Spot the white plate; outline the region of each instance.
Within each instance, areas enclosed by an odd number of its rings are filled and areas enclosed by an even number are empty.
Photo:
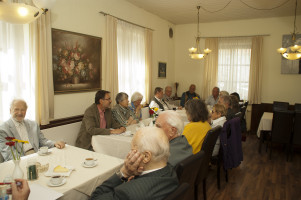
[[[51,154],[51,151],[49,151],[46,153],[45,154],[40,152],[41,151],[36,152],[39,154],[37,155],[44,156]]]
[[[66,178],[64,178],[60,184],[56,185],[55,185],[50,182],[50,179],[47,183],[47,185],[51,187],[56,187],[64,185],[66,182]]]
[[[89,166],[91,165],[86,165],[84,161],[82,164],[82,166],[86,168],[92,168],[96,166],[97,166],[98,163],[95,161],[94,165]]]
[[[65,176],[70,176],[71,173],[74,169],[75,171],[75,168],[71,166],[62,166],[68,169],[70,170],[67,172],[55,172],[53,171],[54,169],[57,165],[54,166],[53,164],[52,166],[50,166],[48,170],[44,175],[47,176],[54,176],[59,175],[63,176],[67,177]]]

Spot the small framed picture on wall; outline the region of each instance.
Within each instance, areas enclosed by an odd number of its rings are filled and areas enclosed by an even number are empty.
[[[158,78],[166,78],[166,63],[162,62],[159,62],[158,67]]]

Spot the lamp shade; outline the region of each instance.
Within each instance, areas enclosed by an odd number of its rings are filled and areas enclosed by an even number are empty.
[[[38,8],[51,9],[53,7],[56,1],[57,0],[32,0],[32,1],[36,7],[37,6]]]
[[[281,55],[283,56],[283,57],[289,60],[294,60],[301,59],[301,53],[285,53]]]
[[[203,54],[190,54],[190,56],[192,59],[196,59],[200,60],[204,58],[205,55]]]
[[[0,20],[11,23],[18,24],[26,24],[31,22],[38,18],[41,14],[40,10],[37,8],[33,6],[27,5],[20,3],[12,3],[0,2]]]

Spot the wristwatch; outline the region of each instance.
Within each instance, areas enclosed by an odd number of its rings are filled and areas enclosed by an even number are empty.
[[[116,174],[123,182],[127,182],[128,180],[128,179],[124,177],[121,171],[117,171]]]

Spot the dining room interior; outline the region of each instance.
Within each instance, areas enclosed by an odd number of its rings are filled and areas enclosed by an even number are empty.
[[[81,126],[85,111],[93,102],[97,90],[104,89],[111,92],[112,108],[115,104],[115,97],[118,92],[126,92],[130,96],[136,91],[143,91],[143,103],[149,104],[154,95],[155,88],[171,86],[175,103],[179,106],[181,96],[193,83],[201,99],[207,99],[213,87],[217,86],[224,90],[240,93],[240,104],[246,105],[242,119],[246,121],[242,142],[243,160],[238,167],[226,171],[221,167],[220,189],[216,185],[218,167],[213,163],[209,165],[206,183],[206,199],[298,199],[301,194],[299,188],[301,177],[301,157],[300,124],[300,113],[301,95],[299,87],[301,82],[301,0],[228,0],[224,1],[212,0],[156,0],[52,0],[53,4],[50,9],[40,9],[37,19],[33,19],[32,24],[44,24],[47,30],[46,38],[33,35],[43,45],[32,44],[30,40],[20,42],[16,33],[28,36],[32,30],[13,23],[0,11],[0,125],[10,117],[9,111],[11,100],[17,96],[25,99],[28,104],[27,117],[38,122],[45,137],[54,141],[65,141],[67,146],[64,154],[55,154],[58,150],[52,150],[52,162],[56,159],[66,162],[66,155],[68,164],[76,168],[67,183],[74,183],[68,188],[63,187],[56,192],[64,193],[66,199],[74,198],[74,191],[79,191],[85,194],[82,198],[89,197],[95,188],[121,167],[123,160],[130,148],[133,134],[140,128],[152,124],[148,107],[144,108],[141,122],[127,130],[123,138],[98,135],[92,137],[93,153],[74,147]],[[143,41],[146,45],[145,52],[133,56],[143,57],[143,70],[126,68],[119,72],[118,46],[123,38],[118,36],[124,23],[142,29]],[[233,66],[248,66],[248,71],[243,74],[229,75],[230,56],[221,57],[229,49],[221,44],[244,42],[242,49],[248,49],[240,54],[232,54],[236,57],[248,58],[234,61]],[[70,158],[74,151],[82,161],[87,154],[96,159],[100,168],[107,158],[111,165],[99,171],[92,167],[85,180],[76,179],[74,175],[84,176],[83,165]],[[76,64],[82,63],[80,71],[64,72],[61,58],[72,49]],[[35,51],[42,52],[43,57],[33,57],[38,66],[45,66],[34,71],[22,67],[26,55]],[[9,49],[7,40],[15,46],[19,42],[30,51],[19,52],[14,55]],[[0,162],[0,183],[13,165]],[[274,123],[282,115],[291,116],[291,121],[283,125]],[[233,91],[225,86],[228,79],[239,82]],[[189,122],[184,110],[176,110],[185,124]],[[203,195],[204,187],[200,184],[196,200],[205,199]],[[24,87],[16,88],[10,87],[20,79]],[[1,11],[7,7],[2,5],[15,0],[1,0],[0,5]],[[22,80],[23,75],[33,79],[29,85]],[[282,130],[278,139],[271,136],[277,129]],[[141,80],[139,84],[128,85],[132,78]],[[30,0],[30,6],[37,7],[35,2],[46,2],[42,0]],[[48,180],[41,174],[40,182],[44,184]],[[201,59],[194,59],[192,54],[201,54]],[[125,73],[130,70],[129,77],[123,77],[119,74]],[[300,49],[289,50],[291,45],[297,45]],[[10,65],[17,66],[14,72],[8,69]],[[40,156],[43,164],[47,162],[47,157]],[[277,103],[286,105],[278,110]],[[87,49],[97,43],[100,47]],[[297,56],[289,61],[286,56]],[[71,61],[66,58],[66,63],[71,66]],[[277,50],[285,46],[288,50]],[[222,68],[224,73],[217,73]],[[76,58],[76,54],[84,56]],[[190,48],[197,47],[197,51]],[[9,62],[17,58],[16,62]]]

